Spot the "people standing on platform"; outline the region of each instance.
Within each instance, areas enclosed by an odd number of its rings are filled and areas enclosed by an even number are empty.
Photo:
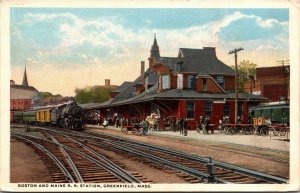
[[[106,118],[104,118],[103,125],[105,129],[108,125],[108,120],[107,122]]]
[[[183,123],[183,131],[182,131],[184,136],[187,136],[187,132],[188,128],[187,129],[188,125],[187,122],[187,118],[184,118]]]
[[[148,123],[144,118],[143,121],[142,120],[141,124],[143,135],[147,135],[146,134],[148,131]]]
[[[210,120],[208,116],[206,116],[204,122],[204,128],[203,126],[204,131],[203,131],[205,135],[208,135],[209,126],[210,122]]]
[[[180,128],[179,122],[179,118],[176,118],[175,126],[176,124],[175,128],[175,132],[179,131],[179,126]]]
[[[184,120],[182,117],[179,122],[179,126],[180,124],[179,128],[180,134],[183,134]]]
[[[199,119],[199,123],[197,128],[197,132],[200,133],[201,129],[202,130],[204,134],[204,127],[203,129],[204,124],[204,120],[203,116],[200,116]]]
[[[175,132],[176,130],[176,120],[177,119],[173,118],[171,123],[172,125],[172,131]]]
[[[120,120],[117,116],[116,121],[116,128],[120,127]]]

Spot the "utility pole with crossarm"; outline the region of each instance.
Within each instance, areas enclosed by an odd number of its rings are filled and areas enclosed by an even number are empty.
[[[275,61],[278,63],[282,64],[283,75],[284,87],[284,99],[288,105],[288,102],[289,104],[288,97],[289,89],[287,85],[286,78],[286,74],[290,74],[289,73],[288,69],[289,70],[286,66],[285,68],[285,64],[289,64],[289,60],[283,60],[279,61]]]
[[[235,60],[235,124],[237,124],[237,120],[238,108],[238,79],[237,81],[238,77],[237,61],[237,52],[241,51],[244,49],[242,48],[237,48],[235,49],[230,51],[228,54],[233,54],[234,52]]]

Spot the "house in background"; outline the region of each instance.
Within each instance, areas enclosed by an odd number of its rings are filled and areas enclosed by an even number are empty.
[[[22,84],[20,85],[15,84],[15,81],[11,80],[10,81],[10,110],[12,111],[19,110],[23,110],[30,109],[32,100],[39,92],[38,90],[31,86],[29,86],[27,77],[26,66],[25,67]]]

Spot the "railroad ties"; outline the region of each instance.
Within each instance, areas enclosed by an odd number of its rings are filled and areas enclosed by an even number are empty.
[[[55,133],[51,133],[43,131],[45,138],[37,137],[22,133],[12,132],[12,137],[18,140],[25,141],[29,145],[33,147],[45,164],[52,178],[54,183],[125,183],[144,183],[151,182],[140,174],[136,172],[130,172],[122,169],[123,165],[119,163],[114,163],[115,165],[111,163],[105,162],[81,147],[82,145],[74,142],[66,137]]]
[[[94,136],[89,138],[90,135],[82,134],[82,137],[86,137],[93,141],[97,139],[102,142],[100,143],[93,142],[103,147],[107,142],[110,149],[117,149],[127,157],[133,158],[160,170],[163,169],[168,172],[172,172],[182,177],[191,183],[235,183],[243,184],[278,183],[288,183],[288,179],[281,178],[241,167],[213,160],[214,166],[214,182],[207,179],[209,178],[208,167],[209,159],[204,157],[192,155],[170,149],[157,146],[145,143],[111,135],[97,132],[88,132]]]
[[[79,173],[83,182],[92,183],[114,182],[129,183],[153,183],[140,174],[135,172],[129,172],[125,170],[125,166],[116,161],[113,162],[109,159],[102,156],[95,150],[98,148],[113,152],[129,159],[141,162],[152,167],[152,168],[179,176],[189,183],[225,183],[248,184],[256,184],[263,183],[267,184],[278,183],[288,183],[288,180],[278,177],[221,162],[204,157],[192,155],[178,151],[124,138],[98,132],[76,132],[70,131],[66,132],[61,130],[42,128],[38,128],[48,139],[43,139],[30,137],[30,140],[34,140],[46,146],[63,164],[71,174],[68,178],[63,169],[57,170],[59,164],[53,164],[53,159],[48,159],[49,155],[42,155],[43,159],[47,166],[55,182],[63,182],[67,181],[71,182],[72,177],[76,182],[80,182]],[[12,135],[21,139],[19,134]],[[62,177],[61,173],[65,174]],[[26,136],[21,137],[26,138]]]

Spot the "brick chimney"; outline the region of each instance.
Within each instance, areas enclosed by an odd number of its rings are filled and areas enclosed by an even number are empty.
[[[141,77],[144,77],[145,67],[145,61],[141,61]]]
[[[110,86],[110,79],[105,79],[105,86]]]

